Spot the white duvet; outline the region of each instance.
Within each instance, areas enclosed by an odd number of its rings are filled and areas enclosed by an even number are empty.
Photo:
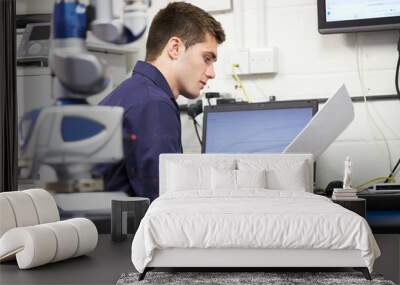
[[[132,261],[136,269],[141,273],[152,258],[155,249],[176,248],[268,248],[279,249],[283,248],[296,249],[359,249],[367,267],[372,271],[374,261],[380,254],[378,246],[366,221],[358,215],[332,202],[324,197],[305,192],[249,189],[240,191],[212,193],[194,191],[174,192],[165,194],[154,201],[141,222],[132,244]]]

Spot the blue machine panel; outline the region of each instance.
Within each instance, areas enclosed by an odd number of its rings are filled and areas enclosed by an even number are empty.
[[[105,129],[104,125],[92,120],[86,118],[73,116],[67,116],[63,118],[61,125],[61,130],[62,136],[64,141],[69,142],[84,140],[94,136],[100,132]]]

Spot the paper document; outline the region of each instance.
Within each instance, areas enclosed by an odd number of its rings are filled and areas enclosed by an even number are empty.
[[[344,131],[354,118],[354,111],[352,101],[344,84],[338,91],[337,91],[333,97],[329,98],[323,107],[309,122],[306,126],[285,149],[282,153],[309,153],[313,154],[315,159],[328,148],[331,143]]]

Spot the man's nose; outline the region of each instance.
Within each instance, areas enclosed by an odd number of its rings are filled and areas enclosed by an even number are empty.
[[[212,64],[208,66],[206,70],[206,76],[210,79],[216,78],[215,77],[214,65]]]

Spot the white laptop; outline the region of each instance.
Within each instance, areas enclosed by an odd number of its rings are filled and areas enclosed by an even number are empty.
[[[285,149],[282,153],[309,153],[313,154],[315,159],[328,148],[329,145],[344,131],[354,118],[354,111],[352,102],[345,85],[342,85],[332,98],[329,98],[323,107],[309,122],[306,126]]]

